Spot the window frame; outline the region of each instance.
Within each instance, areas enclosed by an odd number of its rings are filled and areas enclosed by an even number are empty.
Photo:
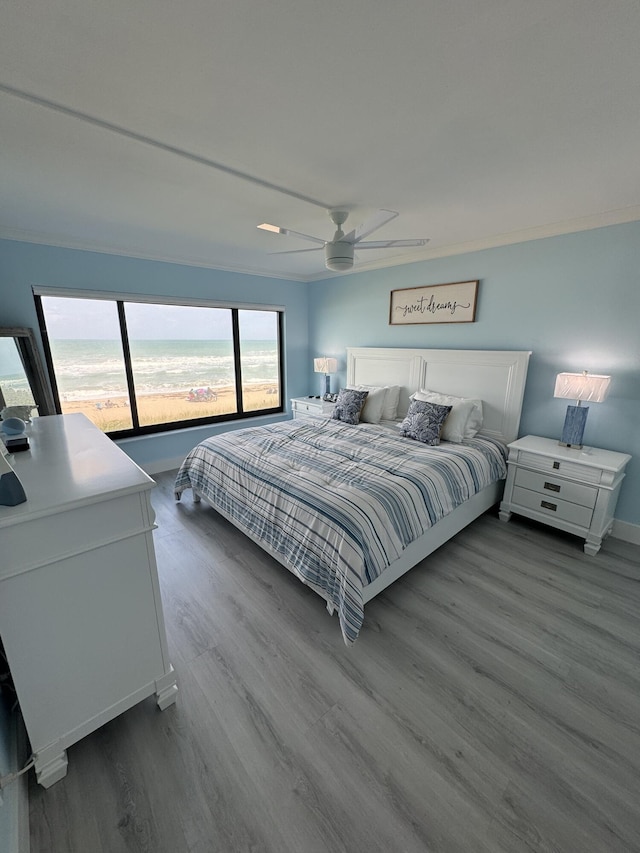
[[[79,291],[68,289],[34,288],[33,294],[48,376],[51,386],[56,414],[62,413],[57,381],[41,297],[60,297],[78,299],[107,301],[115,303],[118,315],[120,335],[133,427],[104,433],[114,439],[151,435],[234,421],[243,421],[271,415],[283,414],[285,397],[284,380],[284,306],[218,302],[185,298],[146,296],[96,291]],[[189,307],[218,308],[231,310],[232,339],[235,381],[236,412],[150,425],[140,425],[128,333],[126,325],[125,303],[144,303],[154,305],[169,305]],[[243,411],[242,361],[239,312],[244,310],[261,311],[276,313],[277,319],[278,378],[280,393],[280,404],[266,409]]]

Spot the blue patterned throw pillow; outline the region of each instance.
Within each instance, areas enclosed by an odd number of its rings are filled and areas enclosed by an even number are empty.
[[[332,418],[348,424],[355,425],[359,423],[361,412],[369,392],[365,391],[346,389],[341,389],[334,409],[332,414]]]
[[[411,438],[432,446],[439,445],[441,432],[445,421],[453,406],[441,405],[423,401],[413,401],[410,405],[407,415],[400,426],[400,432],[402,436]]]

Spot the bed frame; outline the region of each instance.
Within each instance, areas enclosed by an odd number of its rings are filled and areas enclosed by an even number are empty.
[[[347,353],[347,384],[401,385],[398,416],[404,415],[408,409],[410,393],[422,388],[465,397],[478,398],[483,401],[483,426],[481,434],[509,443],[517,438],[530,351],[442,350],[371,348],[348,348]],[[458,507],[405,549],[403,555],[363,589],[365,604],[499,501],[503,493],[504,481],[489,486]]]
[[[463,397],[480,398],[483,402],[484,423],[480,434],[508,443],[517,438],[530,351],[516,351],[405,349],[360,347],[347,349],[347,384],[401,385],[398,417],[406,415],[412,392],[422,388]],[[363,590],[365,604],[499,501],[503,493],[504,482],[500,481],[484,489],[442,519],[421,537],[409,545],[398,559]],[[291,567],[277,554],[255,537],[249,537],[290,571]],[[234,520],[213,504],[215,510],[234,524]],[[200,500],[200,496],[194,493],[194,500]]]

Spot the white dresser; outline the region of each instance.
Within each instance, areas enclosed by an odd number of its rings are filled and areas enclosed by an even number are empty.
[[[330,418],[335,407],[335,403],[328,402],[319,397],[303,397],[291,398],[291,406],[293,418],[318,417]]]
[[[584,552],[594,556],[599,550],[603,539],[611,530],[620,487],[624,476],[624,470],[631,457],[627,454],[588,447],[578,449],[561,446],[556,440],[535,436],[526,436],[509,444],[508,471],[503,500],[500,507],[500,519],[509,521],[513,512],[529,517],[585,538]]]
[[[175,674],[169,661],[153,541],[154,515],[149,498],[154,482],[82,414],[36,418],[29,429],[31,450],[8,457],[25,490],[28,501],[12,508],[0,506],[0,630],[33,753],[37,780],[46,788],[67,774],[66,748],[153,693],[161,710],[175,701],[177,692]]]

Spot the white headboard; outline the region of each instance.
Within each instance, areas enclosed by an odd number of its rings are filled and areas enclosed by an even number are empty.
[[[463,397],[480,398],[483,402],[484,422],[481,433],[507,443],[517,438],[530,351],[450,350],[381,348],[358,347],[347,349],[347,384],[400,385],[401,391],[398,415],[404,415],[408,409],[410,393],[422,388]]]

